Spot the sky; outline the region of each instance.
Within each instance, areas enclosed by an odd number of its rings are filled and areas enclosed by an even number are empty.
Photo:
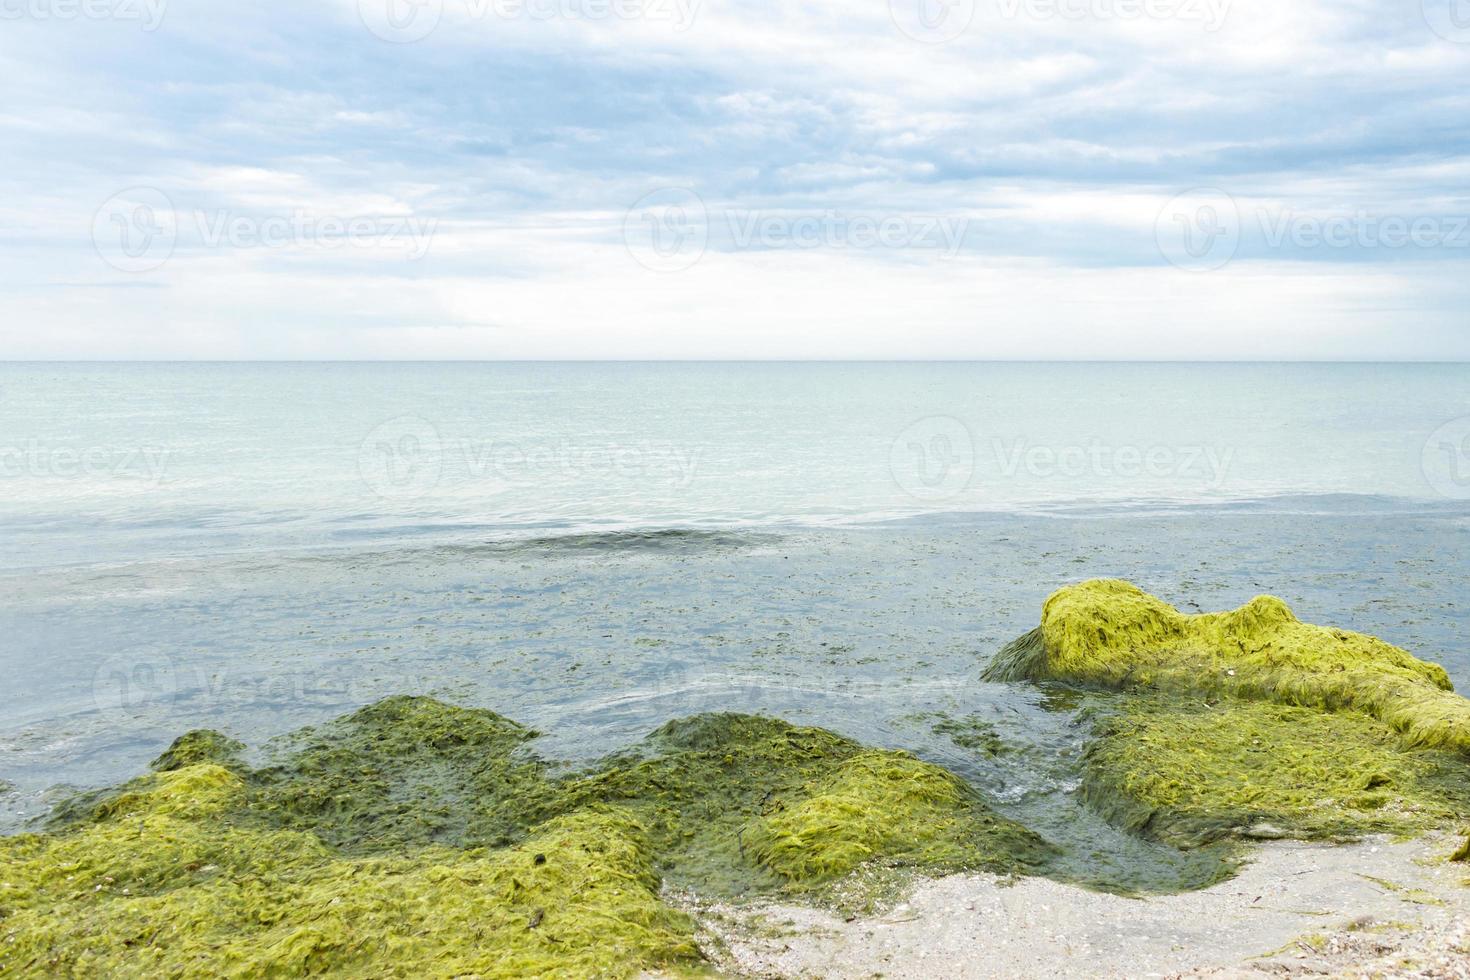
[[[184,0],[0,0],[0,357],[23,359],[609,358],[1342,359],[1470,360],[1470,0],[320,0],[314,3]]]

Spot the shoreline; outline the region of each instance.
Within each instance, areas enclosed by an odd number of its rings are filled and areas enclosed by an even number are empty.
[[[1057,591],[1043,603],[1042,625],[1000,650],[981,679],[1046,687],[1079,735],[1051,746],[1076,769],[1070,792],[1109,828],[1105,837],[1051,821],[1045,836],[958,773],[912,754],[768,716],[715,711],[672,720],[587,767],[570,767],[533,746],[542,732],[491,710],[398,694],[276,743],[261,766],[246,760],[246,744],[218,730],[189,730],[127,783],[59,803],[43,833],[0,840],[6,871],[0,969],[82,975],[130,971],[140,961],[183,976],[203,961],[237,964],[240,972],[358,972],[460,976],[732,976],[762,978],[1265,975],[1381,972],[1455,978],[1470,967],[1470,893],[1460,828],[1470,807],[1470,708],[1442,668],[1369,635],[1300,622],[1281,599],[1262,595],[1227,613],[1184,613],[1123,580],[1095,579]],[[956,747],[999,758],[1015,749],[986,717],[934,723]],[[1166,855],[1161,864],[1130,865],[1144,853]]]
[[[1376,836],[1351,845],[1270,841],[1256,847],[1237,876],[1200,891],[1136,898],[1100,893],[1038,877],[1011,880],[984,873],[915,879],[902,900],[881,914],[849,918],[831,911],[779,902],[732,905],[683,900],[684,908],[698,919],[700,945],[718,969],[733,977],[841,980],[878,977],[936,980],[1018,976],[1157,977],[1242,977],[1296,975],[1382,975],[1445,978],[1470,977],[1470,868],[1447,861],[1458,841],[1450,835],[1432,834],[1407,842]]]

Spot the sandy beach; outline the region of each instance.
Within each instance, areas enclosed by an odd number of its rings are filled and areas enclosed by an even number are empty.
[[[734,976],[761,978],[912,978],[916,980],[970,980],[989,977],[1368,976],[1470,978],[1470,867],[1445,861],[1455,842],[1432,836],[1412,843],[1375,839],[1345,846],[1272,841],[1261,846],[1239,876],[1199,892],[1137,899],[1101,894],[1035,877],[1012,882],[983,874],[921,881],[902,902],[878,916],[847,919],[827,912],[792,905],[692,906],[703,927],[702,946],[720,968]]]

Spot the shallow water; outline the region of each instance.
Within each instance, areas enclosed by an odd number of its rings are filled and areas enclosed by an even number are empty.
[[[963,773],[1014,817],[1065,844],[1097,877],[1126,887],[1185,881],[1209,869],[1103,828],[1071,801],[1082,728],[1035,689],[983,683],[978,675],[994,650],[1034,626],[1047,593],[1086,576],[1122,576],[1186,609],[1232,607],[1265,590],[1283,596],[1304,619],[1373,632],[1447,667],[1459,687],[1470,685],[1470,505],[1453,497],[1454,471],[1435,471],[1433,432],[1470,407],[1466,367],[898,365],[77,366],[0,366],[7,441],[40,460],[0,483],[8,566],[1,573],[0,777],[17,787],[0,798],[7,830],[43,810],[53,784],[103,785],[136,773],[181,731],[217,727],[251,744],[394,693],[428,693],[493,709],[545,732],[538,749],[548,757],[587,760],[635,740],[668,719],[706,711],[764,712],[916,753]],[[1175,447],[1172,463],[1135,478],[1092,470],[1062,480],[1039,464],[997,477],[975,409],[991,428],[1051,449]],[[598,473],[553,455],[525,472],[463,469],[472,434],[520,433],[521,445],[558,425],[586,433],[581,444],[642,446]],[[985,720],[1018,749],[995,759],[933,732],[934,713]],[[1185,446],[1213,447],[1233,461],[1219,487],[1180,467]],[[162,450],[162,476],[118,469],[129,448]],[[430,430],[381,432],[384,412],[436,419]],[[682,488],[662,483],[677,460],[676,443],[700,461]],[[66,447],[94,462],[63,474]]]

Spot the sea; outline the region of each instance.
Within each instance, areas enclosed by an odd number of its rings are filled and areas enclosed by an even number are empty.
[[[576,765],[633,743],[666,720],[709,711],[760,712],[915,753],[963,774],[997,805],[1120,879],[1188,873],[1187,858],[1104,827],[1075,800],[1086,721],[1048,691],[980,680],[989,657],[1038,622],[1043,599],[1062,585],[1097,576],[1125,578],[1189,611],[1231,608],[1262,592],[1281,596],[1306,620],[1374,633],[1444,666],[1461,689],[1470,678],[1470,364],[1249,363],[2,363],[0,380],[0,832],[24,831],[66,794],[132,777],[184,730],[217,728],[266,753],[273,738],[393,694],[420,694],[491,709],[542,731],[536,751]],[[934,728],[939,718],[982,721],[1017,748],[998,757],[962,747]]]

